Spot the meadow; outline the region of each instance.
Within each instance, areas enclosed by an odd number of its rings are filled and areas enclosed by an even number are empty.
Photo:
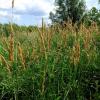
[[[42,27],[36,27],[30,31],[29,32],[23,31],[20,29],[16,31],[13,29],[13,25],[11,28],[12,29],[10,35],[7,37],[4,33],[0,34],[0,100],[100,100],[100,31],[98,27],[97,27],[95,23],[91,24],[91,26],[87,27],[86,27],[82,24],[80,27],[79,31],[76,31],[76,29],[74,25],[73,27],[71,22],[66,23],[66,24],[65,28],[59,25],[55,25],[51,27],[47,27],[43,21],[42,23]]]

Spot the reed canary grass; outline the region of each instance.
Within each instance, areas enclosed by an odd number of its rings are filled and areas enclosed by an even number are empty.
[[[10,40],[9,44],[10,42],[9,47],[9,59],[10,61],[14,61],[14,40],[13,35],[10,35]]]
[[[32,60],[37,61],[39,56],[38,55],[34,48],[33,48],[32,52],[31,57]]]
[[[0,58],[1,60],[3,65],[5,65],[7,70],[10,75],[11,73],[11,67],[10,66],[2,55],[0,53]]]
[[[71,63],[73,63],[75,65],[77,65],[79,63],[80,57],[80,46],[79,42],[76,42],[74,46],[73,47],[71,57],[70,55]]]
[[[6,50],[9,51],[9,44],[7,40],[5,40],[7,39],[3,37],[2,40],[2,44],[3,42],[6,46]]]
[[[23,51],[20,45],[20,43],[18,43],[18,55],[20,59],[24,70],[26,69],[25,66],[25,61],[23,55]]]
[[[10,40],[10,41],[9,45],[10,43],[9,48],[9,59],[10,61],[14,61],[14,33],[12,25],[13,21],[13,12],[14,4],[14,0],[12,0],[12,12],[11,25],[10,23],[11,27]]]
[[[41,51],[44,53],[45,57],[46,60],[47,58],[46,51],[45,40],[44,42],[43,32],[42,34],[43,30],[41,33],[40,29],[38,29],[40,38],[40,42],[41,46],[40,47]]]
[[[48,29],[48,52],[50,50],[51,46],[52,33],[53,32]]]
[[[92,40],[92,34],[88,31],[87,31],[84,36],[84,47],[85,49],[89,49],[90,44]]]

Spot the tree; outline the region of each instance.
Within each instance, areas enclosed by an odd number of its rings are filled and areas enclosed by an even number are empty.
[[[73,21],[72,22],[73,24],[82,20],[85,10],[85,4],[84,0],[55,0],[55,7],[56,5],[55,9],[56,7],[55,13],[51,12],[50,13],[50,20],[51,18],[52,22],[56,22],[60,23],[63,22],[67,22],[69,19]]]
[[[90,26],[92,22],[98,23],[96,24],[100,26],[100,10],[96,9],[96,7],[92,7],[92,9],[86,13],[85,17],[85,21],[84,21],[86,26]]]

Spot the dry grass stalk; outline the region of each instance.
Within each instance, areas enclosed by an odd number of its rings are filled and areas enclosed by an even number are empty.
[[[10,34],[10,39],[9,52],[9,59],[10,61],[14,61],[14,41],[13,34]]]
[[[20,59],[23,66],[23,69],[27,69],[25,67],[25,61],[23,55],[23,51],[21,47],[20,48],[20,44],[18,44],[18,55]]]
[[[45,44],[45,40],[43,34],[43,32],[42,34],[43,30],[42,31],[42,32],[41,32],[39,28],[38,29],[38,30],[40,34],[39,33],[40,39],[40,44],[41,44],[40,48],[43,53],[44,53],[45,57],[46,61],[47,59],[46,48]]]
[[[66,23],[66,27],[69,32],[74,33],[75,31],[74,32],[75,28],[73,25],[71,20],[70,20]]]
[[[90,25],[89,30],[91,33],[96,32],[98,35],[99,31],[98,29],[99,29],[96,22],[92,22],[91,27]]]
[[[39,59],[39,53],[36,52],[34,48],[33,48],[31,56],[31,60],[33,60],[38,63]]]
[[[41,33],[45,42],[46,42],[47,38],[46,27],[46,25],[43,18],[42,19],[42,32]]]
[[[40,35],[42,44],[44,51],[45,59],[47,63],[47,54],[46,46],[47,36],[48,36],[45,32],[45,28],[44,24],[45,26],[43,19],[42,20],[42,34],[40,31]],[[45,86],[46,76],[47,68],[47,64],[46,64],[44,68],[43,80],[42,83],[41,94],[43,97],[45,90]]]
[[[40,34],[39,33],[40,38],[40,42],[42,50],[45,51],[46,50],[44,38],[42,33],[38,27],[38,30]]]
[[[36,58],[36,54],[34,48],[33,48],[31,56],[32,57],[30,58],[35,60]]]
[[[80,31],[81,34],[80,34],[83,38],[84,39],[83,41],[84,47],[84,49],[89,50],[90,44],[92,41],[93,35],[90,30],[91,29],[86,28],[83,24],[81,24]]]
[[[7,40],[5,40],[7,39],[3,37],[2,40],[2,44],[3,42],[6,46],[6,48],[7,50],[5,51],[9,51],[9,44]]]
[[[11,29],[10,40],[9,53],[9,59],[10,61],[14,61],[14,33],[12,25],[13,21],[13,12],[14,4],[14,0],[12,0],[12,16],[11,25]]]
[[[48,47],[48,51],[50,51],[51,45],[52,34],[52,30],[53,29],[49,28],[47,34],[48,32],[47,37]]]
[[[12,10],[14,7],[14,0],[12,0]]]
[[[90,44],[92,40],[92,35],[90,31],[88,29],[84,34],[84,48],[87,50],[89,50]]]
[[[67,42],[68,30],[64,30],[62,33],[62,37],[64,48],[66,48],[67,44]]]
[[[75,65],[77,65],[79,63],[80,57],[80,46],[79,42],[76,42],[76,43],[73,47],[71,58],[71,62]]]
[[[89,48],[89,43],[87,38],[85,38],[84,41],[84,47],[87,51]]]
[[[6,66],[7,71],[11,74],[11,70],[10,66],[2,55],[0,53],[0,60],[1,60],[3,65],[7,65]]]

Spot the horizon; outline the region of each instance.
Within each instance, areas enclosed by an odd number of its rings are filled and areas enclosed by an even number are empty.
[[[15,24],[28,26],[31,25],[35,25],[33,26],[39,25],[37,26],[41,25],[42,19],[43,18],[45,19],[43,20],[47,23],[45,24],[50,24],[51,22],[49,18],[49,14],[51,10],[52,12],[54,9],[54,1],[56,0],[37,0],[39,1],[35,0],[26,0],[28,1],[22,0],[15,0],[13,12],[13,21]],[[12,0],[0,0],[0,23],[4,24],[7,23],[11,22],[11,12],[12,12],[11,8],[11,4]],[[92,7],[96,7],[98,10],[100,7],[98,4],[98,0],[92,1],[94,0],[86,0],[86,6],[88,7],[86,7],[89,11]]]

